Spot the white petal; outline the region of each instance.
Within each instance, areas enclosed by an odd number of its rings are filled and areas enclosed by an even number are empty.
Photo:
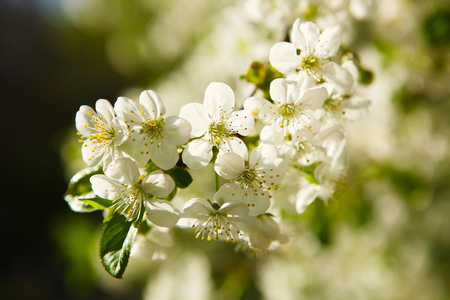
[[[241,202],[228,202],[226,203],[225,203],[220,207],[219,212],[226,215],[241,216],[247,216],[249,213],[249,209],[247,205]]]
[[[313,116],[311,111],[307,111],[303,112],[298,112],[294,115],[295,121],[299,124],[298,128],[296,128],[290,133],[295,134],[297,130],[299,130],[301,126],[302,126],[308,130],[312,133],[315,133],[319,131],[321,127],[321,123],[314,117]]]
[[[97,116],[96,112],[89,106],[85,105],[82,105],[79,110],[76,114],[75,121],[76,128],[83,136],[87,137],[93,132],[94,128],[93,124],[95,124],[90,121]],[[92,116],[90,114],[91,112]]]
[[[219,151],[220,154],[225,153],[235,153],[246,159],[248,158],[248,152],[246,144],[239,138],[235,137],[231,137],[229,138],[224,138],[220,140]]]
[[[332,82],[342,89],[343,93],[348,93],[353,85],[353,77],[350,72],[343,68],[339,65],[333,62],[326,62],[321,68],[317,70],[325,79]]]
[[[197,218],[200,216],[207,216],[211,213],[215,211],[214,210],[211,206],[212,205],[205,200],[200,198],[194,198],[185,203],[183,210],[184,215],[184,217],[191,218]]]
[[[92,140],[86,139],[88,140],[85,140],[82,146],[82,157],[84,162],[90,167],[98,165],[101,161],[102,159],[102,155],[101,155],[103,150],[101,147],[102,145],[97,143],[95,140],[90,141]]]
[[[139,128],[133,131],[135,132],[130,132],[130,138],[123,144],[119,147],[119,151],[123,151],[133,158],[137,163],[139,167],[141,167],[147,164],[150,158],[150,143],[148,140],[144,140],[139,133]]]
[[[165,124],[163,128],[163,136],[169,140],[171,144],[177,145],[181,145],[188,142],[190,135],[191,130],[191,126],[189,122],[182,118],[174,116],[170,116],[165,120]]]
[[[182,154],[182,159],[185,164],[191,169],[200,169],[206,167],[211,160],[213,155],[212,148],[213,145],[205,139],[197,139],[199,140],[194,140],[189,143],[184,150]]]
[[[269,193],[266,189],[261,189],[257,186],[253,186],[247,189],[247,188],[242,189],[240,184],[237,181],[232,183],[227,183],[221,186],[214,196],[214,201],[221,203],[239,201],[246,204],[249,208],[250,211],[249,216],[255,216],[264,213],[270,208],[270,202]]]
[[[173,191],[175,184],[173,180],[169,175],[164,173],[160,170],[156,170],[142,179],[142,190],[147,193],[150,193],[156,197],[161,198],[165,197]]]
[[[238,178],[244,172],[245,168],[245,162],[243,158],[239,155],[235,153],[225,153],[218,156],[215,163],[214,168],[217,174],[226,179],[230,180]]]
[[[299,26],[299,31],[304,38],[305,44],[307,51],[308,52],[313,50],[319,39],[320,34],[320,30],[318,26],[315,23],[311,22],[302,22]],[[293,33],[293,40],[299,38],[297,37],[294,38],[294,34],[298,34],[296,30],[294,30]],[[303,51],[306,48],[297,48]]]
[[[175,210],[170,202],[162,200],[154,200],[150,201],[145,201],[144,203],[147,214],[147,218],[153,223],[158,226],[165,227],[171,227],[175,225],[178,221],[180,217],[178,212]]]
[[[294,22],[291,35],[291,41],[295,48],[300,50],[302,51],[306,51],[307,47],[306,41],[304,36],[302,32],[300,30],[300,25],[305,22],[298,18]]]
[[[137,101],[124,97],[119,97],[116,102],[114,106],[114,110],[116,111],[117,116],[126,121],[128,125],[132,126],[137,125],[141,125],[145,120],[141,112],[142,109],[140,105]]]
[[[306,90],[296,104],[299,108],[304,109],[315,110],[322,107],[324,102],[328,97],[328,92],[326,88],[324,87],[318,87],[316,88],[311,88]]]
[[[243,110],[233,112],[232,113],[228,120],[228,123],[226,123],[226,128],[238,133],[239,134],[243,136],[246,136],[253,131],[254,125],[254,119],[252,115],[251,111]]]
[[[234,108],[235,102],[235,98],[233,90],[227,85],[223,83],[217,82],[213,82],[208,85],[205,92],[204,105],[205,111],[215,120],[214,116],[225,115],[230,113]]]
[[[111,104],[108,100],[102,99],[100,99],[96,101],[95,107],[98,114],[105,118],[108,124],[112,122],[112,121],[115,116],[115,112],[112,105]]]
[[[139,102],[141,105],[139,111],[144,110],[145,114],[149,116],[154,119],[159,120],[165,113],[166,112],[165,107],[163,103],[159,97],[154,91],[150,90],[146,90],[141,93],[139,98]]]
[[[297,193],[296,198],[296,210],[298,214],[299,214],[303,213],[308,206],[319,196],[321,190],[319,185],[311,184],[306,187],[303,188]]]
[[[190,103],[185,105],[181,108],[179,116],[187,121],[191,124],[191,130],[190,137],[193,138],[202,136],[208,129],[210,125],[210,119],[207,114],[204,110],[204,105],[197,103]]]
[[[244,103],[244,110],[250,111],[253,116],[258,119],[262,119],[263,123],[268,124],[272,123],[274,118],[273,113],[276,113],[276,106],[267,100],[263,98],[259,97],[251,97],[246,99]]]
[[[280,103],[281,105],[294,103],[299,97],[300,93],[299,87],[295,81],[288,81],[283,78],[277,78],[271,82],[270,87],[270,92],[271,98],[275,101]]]
[[[339,49],[341,42],[341,27],[337,25],[332,27],[327,28],[320,36],[319,41],[315,47],[315,53],[321,58],[327,58],[331,57],[335,55]]]
[[[297,69],[300,65],[300,60],[297,54],[297,50],[291,43],[285,42],[279,42],[271,47],[269,55],[269,60],[272,66],[279,71],[283,73],[288,73]]]
[[[130,133],[129,132],[128,127],[123,120],[117,117],[114,117],[111,122],[111,124],[110,124],[113,129],[115,133],[114,140],[114,146],[119,146],[125,142],[128,138]]]
[[[284,139],[285,135],[285,131],[282,127],[281,129],[280,126],[277,122],[273,122],[272,124],[266,126],[262,129],[260,134],[260,138],[262,142],[267,143],[275,144],[280,142]]]
[[[166,170],[173,168],[176,164],[179,159],[179,154],[176,146],[168,141],[166,138],[155,138],[152,143],[150,147],[150,157],[153,163],[160,168]]]
[[[104,175],[94,175],[89,179],[92,185],[92,189],[96,195],[100,197],[105,199],[114,200],[118,199],[121,195],[121,187],[118,183]]]
[[[111,162],[105,172],[105,175],[112,179],[121,183],[125,185],[131,185],[138,182],[140,174],[137,163],[133,159],[125,157],[120,157]]]

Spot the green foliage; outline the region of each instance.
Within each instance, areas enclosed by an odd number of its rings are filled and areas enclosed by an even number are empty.
[[[186,188],[191,184],[193,180],[190,174],[186,169],[180,167],[176,167],[166,172],[168,174],[172,177],[177,187],[182,189]]]
[[[89,205],[90,205],[95,208],[101,210],[103,210],[111,206],[113,202],[113,201],[106,199],[98,197],[90,198],[85,198],[79,197],[78,200]]]
[[[439,10],[425,18],[422,27],[422,31],[425,38],[430,45],[434,47],[437,46],[442,46],[450,44],[450,10]]]
[[[267,99],[271,99],[269,91],[270,91],[270,84],[274,79],[283,77],[283,74],[278,71],[270,65],[267,65],[257,61],[254,61],[245,75],[241,75],[240,78],[245,80],[251,83],[255,84],[256,88],[263,92],[263,97]]]
[[[126,218],[122,215],[114,214],[106,223],[103,230],[99,245],[99,255],[103,266],[109,274],[116,278],[122,278],[128,263],[132,248],[138,230],[139,222],[127,222]]]
[[[94,206],[94,202],[99,202],[93,199],[99,198],[93,193],[90,181],[89,180],[92,175],[98,174],[102,174],[102,167],[94,167],[92,168],[86,168],[80,171],[73,176],[69,183],[68,188],[65,194],[64,193],[64,198],[67,202],[73,211],[78,212],[90,212],[94,211],[98,209],[104,209],[96,204]]]

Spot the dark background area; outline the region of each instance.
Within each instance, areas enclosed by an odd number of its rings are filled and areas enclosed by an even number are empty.
[[[65,262],[56,246],[50,233],[54,232],[57,219],[70,217],[73,213],[63,199],[67,184],[63,174],[59,147],[67,129],[74,125],[74,116],[81,104],[93,105],[98,98],[115,99],[122,87],[127,85],[131,78],[123,78],[113,71],[105,59],[102,36],[88,36],[65,24],[57,24],[44,17],[33,1],[12,1],[0,0],[0,88],[2,101],[1,122],[3,129],[1,169],[3,173],[1,182],[2,188],[2,213],[0,230],[2,250],[1,258],[0,293],[2,299],[71,299],[73,292],[65,283]],[[90,297],[97,299],[109,298],[100,291],[96,291]],[[95,214],[81,218],[98,218]]]

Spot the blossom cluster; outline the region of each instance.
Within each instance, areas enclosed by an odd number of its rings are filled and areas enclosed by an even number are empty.
[[[355,91],[358,81],[358,68],[352,60],[347,60],[341,64],[333,60],[338,54],[341,42],[341,30],[339,26],[328,27],[322,33],[316,24],[297,19],[292,28],[290,42],[278,42],[270,48],[269,61],[274,75],[266,86],[267,94],[259,86],[252,96],[244,100],[242,108],[236,107],[235,92],[226,83],[212,82],[206,87],[203,103],[189,103],[182,107],[178,116],[166,116],[165,105],[156,92],[151,90],[142,91],[138,100],[119,97],[113,106],[109,101],[101,99],[96,102],[95,110],[88,106],[82,106],[76,116],[76,126],[80,140],[83,160],[93,172],[89,173],[90,192],[74,199],[69,192],[66,198],[73,209],[80,206],[80,202],[87,207],[107,210],[106,223],[115,215],[123,215],[126,222],[138,225],[142,222],[159,227],[193,227],[195,238],[238,242],[241,248],[257,251],[273,250],[281,243],[287,242],[288,238],[281,230],[281,210],[300,215],[317,197],[327,201],[333,197],[337,184],[344,181],[346,170],[344,149],[346,144],[344,119],[356,120],[367,112],[370,102],[357,96]],[[189,181],[189,171],[202,169],[213,163],[217,186],[214,195],[200,195],[187,201],[180,207],[172,203],[178,189],[187,187],[189,183],[180,185],[179,180]],[[286,186],[294,186],[295,194],[276,197]]]

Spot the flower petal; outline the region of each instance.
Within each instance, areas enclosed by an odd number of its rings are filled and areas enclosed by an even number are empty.
[[[293,32],[293,36],[292,39],[295,40],[301,40],[300,36],[298,36],[298,34],[302,35],[304,39],[305,43],[304,48],[297,48],[303,51],[306,50],[306,54],[312,52],[319,39],[320,34],[320,30],[319,28],[315,23],[311,22],[301,22],[298,26],[298,31],[294,28]],[[299,44],[299,46],[303,46],[301,45]]]
[[[88,137],[94,130],[94,126],[91,120],[97,116],[96,112],[89,106],[85,105],[82,105],[79,110],[76,114],[75,121],[76,128],[83,136]]]
[[[170,202],[162,200],[153,200],[151,201],[145,201],[144,203],[147,214],[147,218],[153,223],[158,226],[165,227],[171,227],[175,225],[180,218],[179,213],[175,210]]]
[[[243,110],[238,111],[232,112],[231,116],[228,119],[228,123],[226,123],[226,129],[230,129],[233,133],[237,133],[243,136],[246,136],[253,131],[254,125],[254,119],[252,115],[251,111]]]
[[[220,145],[218,146],[219,150],[219,154],[226,153],[235,153],[246,159],[248,158],[248,152],[246,144],[239,138],[235,137],[231,137],[229,138],[224,138],[220,140]]]
[[[241,202],[229,202],[225,203],[220,207],[219,212],[220,213],[227,215],[240,216],[246,216],[249,214],[249,210],[248,206]]]
[[[285,42],[278,42],[271,47],[269,55],[269,60],[272,66],[279,71],[286,74],[292,72],[300,66],[300,60],[297,54],[297,50],[291,43]]]
[[[140,174],[137,163],[133,159],[126,157],[117,158],[111,162],[105,172],[105,175],[114,180],[119,182],[124,185],[131,185],[138,182]]]
[[[163,129],[163,135],[166,140],[167,138],[169,142],[175,145],[181,145],[188,142],[190,135],[191,130],[191,126],[189,122],[182,118],[174,116],[169,116],[165,121]]]
[[[141,93],[139,98],[139,102],[141,105],[140,109],[137,111],[141,111],[144,110],[144,115],[147,115],[156,120],[158,120],[164,115],[166,111],[165,107],[163,103],[155,91],[151,90],[146,90]]]
[[[115,110],[118,117],[126,121],[127,124],[131,126],[138,125],[142,125],[140,124],[146,120],[141,113],[142,109],[137,101],[124,97],[119,97],[116,102],[114,106],[114,110]]]
[[[327,81],[331,81],[341,89],[344,94],[348,93],[351,89],[353,85],[353,77],[350,72],[343,68],[338,64],[334,62],[328,61],[323,64],[320,69],[317,70]]]
[[[190,103],[185,105],[181,108],[179,116],[184,119],[191,124],[191,128],[190,137],[193,138],[202,136],[208,130],[210,123],[210,119],[207,114],[204,110],[204,105],[197,103]]]
[[[244,103],[244,110],[250,111],[254,118],[261,119],[264,124],[271,124],[275,118],[276,112],[276,106],[267,100],[263,98],[259,97],[251,97],[246,99]]]
[[[98,115],[102,116],[106,120],[108,124],[112,122],[112,121],[115,116],[115,112],[112,105],[111,104],[108,100],[102,99],[100,99],[96,101],[95,107],[98,114]]]
[[[323,31],[320,35],[318,43],[315,46],[315,53],[321,58],[328,58],[336,55],[336,54],[339,49],[341,42],[341,27],[338,25],[329,27]]]
[[[243,158],[239,155],[235,153],[225,153],[218,156],[215,163],[214,168],[217,174],[226,179],[230,180],[238,178],[245,170],[245,162]]]
[[[165,197],[173,191],[175,184],[173,180],[169,175],[164,173],[160,170],[157,170],[144,177],[142,181],[142,190],[147,193],[150,193],[156,197],[161,198]]]
[[[150,157],[153,163],[160,168],[166,170],[173,168],[176,164],[179,159],[179,154],[176,145],[172,144],[165,138],[155,138],[152,143],[150,147]]]
[[[205,93],[204,102],[203,102],[205,110],[214,121],[217,117],[231,113],[234,108],[235,102],[235,98],[233,90],[227,85],[223,83],[217,82],[212,82],[207,86]]]
[[[104,175],[94,175],[88,180],[90,180],[92,187],[92,189],[96,195],[102,198],[111,200],[115,200],[119,198],[121,194],[121,188],[120,184]]]
[[[212,205],[205,200],[200,198],[194,198],[185,203],[183,210],[184,216],[184,217],[191,218],[197,218],[200,216],[207,216],[211,213],[215,211],[214,210],[211,206]]]
[[[304,109],[314,110],[318,109],[322,107],[324,102],[328,97],[328,93],[326,88],[324,87],[315,87],[317,88],[312,88],[308,89],[303,93],[301,97],[296,104],[299,108]]]
[[[298,214],[299,214],[303,213],[308,206],[319,196],[321,190],[319,185],[311,184],[306,187],[303,188],[297,193],[296,198],[296,210]]]
[[[192,141],[187,145],[182,154],[182,159],[185,164],[191,169],[200,169],[206,167],[211,160],[213,155],[212,148],[213,145],[205,139],[198,139]]]

